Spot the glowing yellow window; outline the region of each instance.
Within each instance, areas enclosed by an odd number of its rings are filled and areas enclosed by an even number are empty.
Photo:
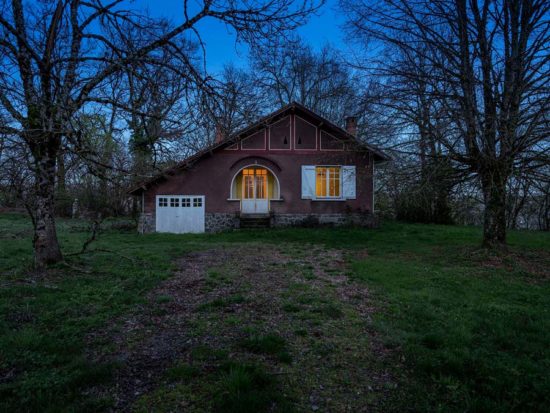
[[[254,169],[244,169],[243,172],[243,198],[246,199],[250,199],[254,198]]]
[[[340,167],[316,167],[316,197],[321,198],[340,198]]]

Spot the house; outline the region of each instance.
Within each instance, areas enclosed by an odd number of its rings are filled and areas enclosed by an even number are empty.
[[[297,103],[291,103],[226,139],[218,135],[214,144],[134,188],[130,193],[141,197],[142,210],[139,228],[141,232],[211,232],[240,227],[263,225],[276,227],[305,224],[340,224],[351,223],[375,227],[373,179],[375,164],[390,159],[381,150],[355,139],[356,118],[348,118],[346,131]]]

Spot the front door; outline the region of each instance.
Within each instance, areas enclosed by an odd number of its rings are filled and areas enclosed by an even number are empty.
[[[254,214],[261,214],[268,213],[269,209],[268,190],[268,181],[267,177],[268,172],[266,169],[256,168],[247,168],[243,170],[243,183],[242,210],[243,213]]]

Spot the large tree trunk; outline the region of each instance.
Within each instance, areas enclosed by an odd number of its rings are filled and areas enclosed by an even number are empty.
[[[47,265],[61,261],[63,259],[57,238],[55,220],[55,191],[56,169],[56,152],[55,143],[50,142],[51,146],[42,145],[39,151],[35,153],[36,194],[34,217],[34,237],[33,242],[35,261],[35,266],[37,270],[43,270]],[[37,158],[37,153],[41,155]]]
[[[506,242],[506,174],[498,171],[497,167],[488,169],[485,173],[480,173],[485,207],[483,229],[483,246],[490,248],[501,248],[505,246]]]

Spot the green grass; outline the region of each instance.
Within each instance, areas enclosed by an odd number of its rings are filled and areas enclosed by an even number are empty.
[[[378,319],[378,326],[393,345],[402,347],[406,356],[415,369],[415,381],[410,384],[421,389],[424,384],[432,385],[434,392],[425,393],[424,408],[440,404],[443,411],[456,404],[458,411],[465,406],[467,410],[480,411],[514,410],[518,408],[530,410],[542,409],[550,390],[548,347],[550,343],[550,292],[547,285],[530,285],[507,274],[456,267],[448,268],[426,261],[405,265],[398,259],[393,260],[375,258],[356,264],[357,276],[377,289],[378,298],[385,302],[383,316]]]
[[[243,304],[246,300],[243,295],[238,294],[222,298],[217,298],[209,302],[202,304],[198,309],[204,311],[208,310],[217,309],[228,307],[234,304]]]
[[[284,412],[290,412],[289,407],[281,398],[275,378],[267,373],[259,366],[246,364],[229,363],[222,372],[216,393],[213,411],[231,413],[253,413],[265,411],[273,411],[272,406],[279,401],[277,411]]]
[[[344,229],[296,229],[265,231],[244,231],[211,235],[178,235],[154,234],[142,236],[107,222],[99,240],[90,247],[91,253],[68,258],[69,266],[57,265],[44,278],[32,274],[31,227],[28,218],[8,213],[0,217],[0,411],[99,411],[107,409],[113,401],[86,395],[86,390],[94,385],[112,383],[117,363],[89,363],[89,351],[108,352],[112,342],[88,336],[122,315],[131,314],[138,305],[145,303],[145,295],[172,273],[175,259],[190,251],[247,242],[277,245],[298,255],[306,252],[311,244],[345,250],[352,279],[367,285],[377,312],[373,315],[376,336],[390,353],[384,365],[397,379],[399,386],[388,393],[387,411],[545,411],[550,402],[550,290],[548,279],[550,233],[511,231],[509,235],[510,252],[494,254],[478,249],[481,235],[479,228],[387,223],[380,230]],[[197,348],[192,355],[199,365],[175,364],[165,376],[177,384],[145,400],[144,411],[155,410],[172,396],[176,407],[183,391],[209,401],[216,395],[211,408],[215,411],[268,411],[271,405],[286,406],[280,397],[282,384],[260,366],[234,361],[211,372],[201,371],[200,365],[227,363],[229,355],[213,349]],[[284,312],[290,317],[313,313],[318,323],[338,323],[348,315],[338,302],[325,302],[310,293],[307,285],[297,283],[290,288],[293,298],[285,297]],[[77,252],[87,235],[85,221],[59,220],[59,237],[64,253]],[[270,355],[288,354],[286,341],[278,336],[251,336],[244,346],[251,352]],[[244,302],[244,297],[237,295],[203,304],[206,312]],[[321,340],[314,342],[319,355],[328,356],[335,353],[331,343]],[[212,270],[209,275],[211,282],[227,282],[222,270]],[[294,330],[298,338],[308,341],[310,332],[299,324]],[[158,306],[171,304],[171,296],[156,297]],[[312,283],[311,268],[296,268],[292,271],[302,271]]]
[[[177,381],[188,382],[190,381],[199,375],[199,370],[197,367],[190,365],[186,363],[178,363],[178,364],[168,369],[166,373],[167,378],[172,381]]]
[[[333,319],[338,319],[342,317],[343,313],[339,306],[333,303],[328,303],[315,308],[312,311],[325,317]]]
[[[253,353],[261,353],[271,355],[275,355],[280,362],[289,363],[293,360],[288,351],[286,342],[284,338],[274,333],[270,333],[265,335],[252,335],[240,342],[241,347]]]
[[[210,411],[223,413],[292,412],[294,408],[281,396],[281,385],[277,377],[271,374],[261,365],[231,360],[227,360],[215,367],[202,370],[194,366],[182,363],[168,370],[166,377],[169,384],[161,387],[139,399],[133,410],[139,412],[162,411],[186,411],[182,404],[187,402],[198,406],[198,411]]]
[[[80,272],[62,265],[55,267],[45,279],[29,273],[32,266],[32,233],[28,218],[17,215],[0,215],[0,260],[1,266],[0,313],[0,371],[4,374],[14,374],[14,379],[0,382],[0,410],[59,411],[60,405],[66,409],[97,410],[97,402],[82,395],[82,390],[95,383],[108,381],[115,366],[108,365],[90,365],[84,360],[87,347],[110,343],[90,343],[87,333],[103,325],[119,315],[127,312],[143,301],[144,294],[159,282],[169,276],[173,257],[199,247],[191,237],[184,243],[176,242],[176,237],[153,236],[147,239],[131,232],[123,232],[107,229],[101,234],[100,239],[92,248],[108,249],[116,253],[100,252],[69,258],[71,266],[85,268],[90,272]],[[85,222],[59,221],[59,238],[64,252],[77,251],[87,235]]]

